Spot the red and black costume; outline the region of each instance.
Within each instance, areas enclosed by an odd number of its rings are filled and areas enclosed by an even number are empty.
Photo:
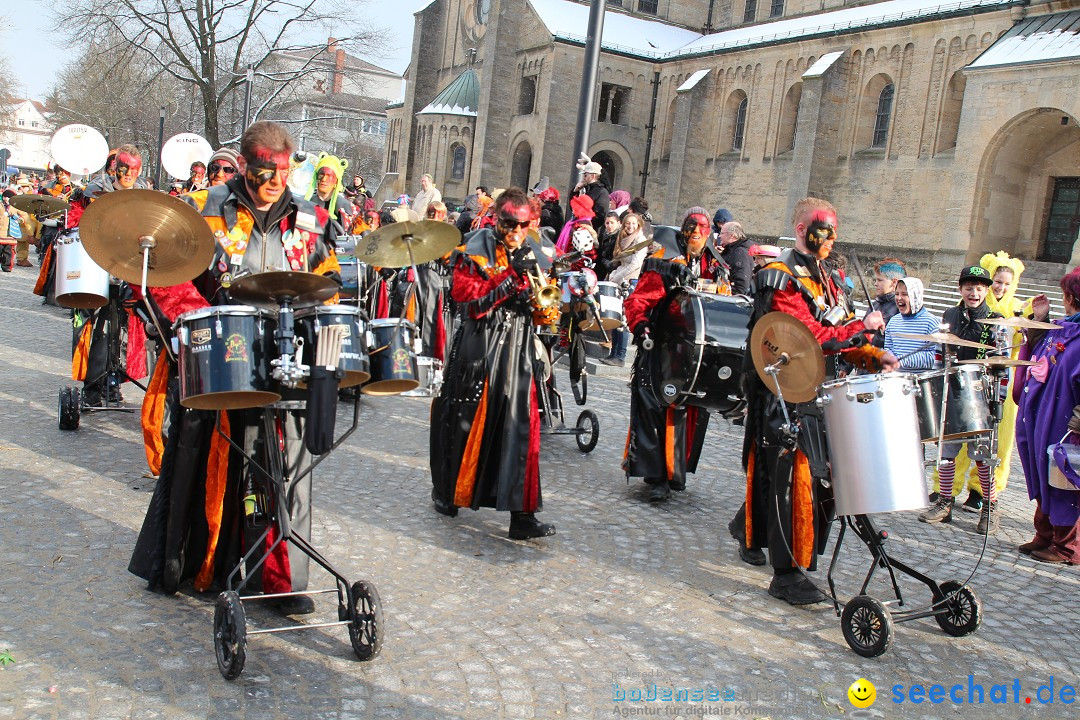
[[[645,330],[663,325],[662,302],[674,289],[693,286],[696,279],[718,280],[724,278],[725,266],[712,244],[707,243],[698,257],[688,255],[685,232],[676,234],[678,249],[665,247],[644,261],[637,286],[623,303],[627,325],[638,339],[639,346],[632,369],[630,423],[623,466],[628,476],[641,477],[650,485],[680,490],[685,488],[686,474],[695,472],[708,424],[708,414],[693,407],[666,406],[660,402],[655,385],[654,366],[658,361],[657,350],[645,350],[639,345]]]
[[[545,373],[545,351],[533,331],[533,305],[529,279],[514,258],[527,249],[509,251],[495,230],[485,228],[468,234],[464,251],[452,255],[452,294],[463,323],[455,336],[441,392],[432,405],[430,459],[436,508],[445,514],[456,514],[456,507],[488,507],[511,512],[511,537],[534,537],[554,533],[554,528],[539,524],[530,516],[542,507],[539,459],[541,421],[539,412],[538,381]],[[524,514],[528,532],[523,535],[514,535],[518,514]],[[551,530],[533,533],[534,528]]]
[[[265,438],[262,410],[206,411],[181,407],[176,362],[163,356],[151,381],[143,407],[144,433],[150,465],[160,456],[160,474],[128,570],[149,582],[149,588],[173,594],[184,581],[193,580],[196,591],[225,586],[225,579],[262,530],[245,524],[240,502],[246,473],[253,473],[246,459],[215,431],[216,423],[265,468],[265,443],[284,442],[289,474],[307,463],[303,440],[305,410],[282,411],[278,437]],[[307,271],[329,276],[340,282],[340,268],[334,252],[334,226],[326,212],[286,190],[268,210],[258,211],[243,178],[237,175],[224,184],[182,197],[199,211],[216,235],[216,252],[210,267],[193,281],[172,287],[147,289],[165,328],[185,312],[209,306],[233,304],[228,291],[232,276],[277,270]],[[282,543],[246,582],[252,591],[283,592],[306,589],[308,556]],[[305,538],[310,536],[311,474],[295,484],[290,497],[290,526]],[[162,426],[169,427],[162,448]],[[271,530],[266,547],[273,543],[275,533]]]

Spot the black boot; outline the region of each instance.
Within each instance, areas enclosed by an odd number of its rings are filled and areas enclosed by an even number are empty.
[[[432,494],[432,498],[434,506],[437,512],[449,517],[456,517],[458,513],[458,508],[451,503],[437,496],[435,490],[433,489]]]
[[[667,501],[671,493],[668,482],[661,480],[650,484],[650,489],[647,498],[648,502],[653,503],[657,503]]]
[[[828,598],[819,590],[815,584],[796,570],[786,571],[776,570],[768,591],[771,596],[783,600],[793,605],[804,605],[822,602]]]
[[[766,564],[766,558],[765,554],[761,549],[753,548],[749,548],[746,543],[745,532],[745,504],[739,512],[728,525],[729,532],[739,545],[739,555],[741,560],[746,563],[755,566],[761,566]]]
[[[554,525],[539,522],[533,513],[517,512],[511,512],[511,519],[508,532],[510,539],[520,540],[550,536],[556,534],[556,529]]]

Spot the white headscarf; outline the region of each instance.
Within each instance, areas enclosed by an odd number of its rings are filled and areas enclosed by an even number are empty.
[[[903,282],[907,290],[909,300],[910,312],[907,314],[913,315],[919,312],[924,305],[924,286],[920,279],[913,277],[902,277],[897,282]]]

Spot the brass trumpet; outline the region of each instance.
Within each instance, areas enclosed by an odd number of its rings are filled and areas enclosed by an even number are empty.
[[[541,308],[547,308],[555,306],[561,302],[561,292],[558,288],[539,267],[535,266],[527,272],[533,294],[535,304]]]

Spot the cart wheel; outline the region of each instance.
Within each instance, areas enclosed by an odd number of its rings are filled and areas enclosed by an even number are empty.
[[[577,431],[576,440],[579,450],[583,453],[589,453],[594,449],[598,441],[599,433],[599,423],[596,414],[590,410],[585,410],[579,416],[576,423],[576,427]]]
[[[581,406],[585,404],[587,400],[588,388],[588,384],[587,379],[588,375],[586,371],[582,371],[578,377],[577,381],[571,380],[571,386],[574,398],[577,405]]]
[[[65,387],[59,391],[58,408],[58,425],[60,430],[75,430],[79,428],[80,414],[80,399],[78,389],[70,387]]]
[[[842,630],[846,641],[854,652],[864,657],[875,657],[884,653],[890,645],[893,633],[893,623],[888,609],[879,601],[869,595],[861,595],[855,597],[845,605],[841,617]]]
[[[361,660],[370,660],[379,654],[383,638],[384,624],[380,598],[374,586],[369,581],[360,580],[352,585],[353,605],[350,609],[349,637],[355,654]]]
[[[965,636],[975,631],[981,624],[981,603],[975,592],[968,586],[962,586],[953,579],[941,584],[940,589],[943,595],[935,598],[935,603],[953,594],[951,598],[940,607],[935,617],[938,624],[947,634],[957,637]]]
[[[215,603],[214,626],[214,643],[219,671],[226,680],[233,680],[241,675],[245,661],[246,629],[245,611],[239,596],[236,592],[229,591],[220,593]]]

